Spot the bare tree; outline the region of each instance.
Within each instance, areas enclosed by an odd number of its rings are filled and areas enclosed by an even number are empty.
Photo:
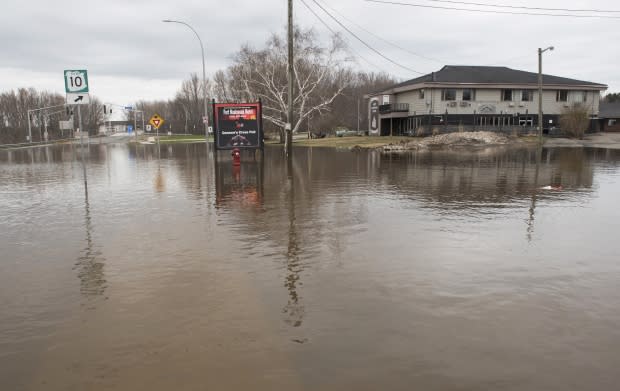
[[[38,91],[33,88],[21,88],[0,94],[0,143],[16,143],[25,142],[27,139],[29,122],[31,127],[33,141],[42,141],[46,130],[50,139],[59,138],[59,133],[58,120],[67,116],[62,107],[64,103],[64,97],[59,94],[45,91]],[[33,112],[29,115],[28,111],[34,109],[51,106],[61,106],[44,110]]]
[[[329,111],[333,102],[351,82],[353,74],[344,64],[344,58],[346,54],[345,45],[339,36],[333,36],[328,47],[319,46],[313,30],[299,30],[295,30],[294,87],[293,108],[294,118],[290,120],[294,134],[298,132],[306,119],[312,115],[320,115]],[[227,70],[227,89],[219,88],[233,100],[244,101],[256,101],[260,99],[263,104],[263,117],[280,129],[280,141],[283,141],[284,129],[287,122],[288,103],[287,80],[287,44],[284,38],[275,34],[267,41],[265,48],[258,50],[246,45],[234,56],[234,63]]]
[[[590,121],[588,108],[584,105],[580,103],[574,103],[569,107],[564,109],[559,119],[561,129],[570,136],[572,137],[581,139],[588,127]]]

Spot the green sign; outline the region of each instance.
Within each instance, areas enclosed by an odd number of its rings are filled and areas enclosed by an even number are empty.
[[[87,70],[64,70],[65,80],[65,85],[66,93],[89,93]]]

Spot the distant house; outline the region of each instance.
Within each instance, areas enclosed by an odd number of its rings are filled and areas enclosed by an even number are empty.
[[[607,102],[600,102],[599,116],[600,129],[601,131],[616,132],[620,131],[620,102],[615,102],[611,103]]]
[[[99,134],[106,134],[123,133],[128,132],[130,126],[133,130],[134,123],[132,121],[124,120],[118,120],[116,121],[106,121],[100,126],[99,130]]]
[[[369,100],[369,133],[376,135],[423,133],[438,130],[468,129],[533,130],[538,128],[538,74],[504,67],[482,66],[444,66],[441,70],[398,84],[366,96]],[[577,80],[551,75],[543,75],[543,128],[545,132],[556,127],[562,110],[577,102],[587,106],[592,120],[591,129],[597,129],[598,121],[600,93],[608,88],[605,84]]]

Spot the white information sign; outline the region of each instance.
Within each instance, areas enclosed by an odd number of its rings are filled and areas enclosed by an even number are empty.
[[[88,93],[82,94],[84,93],[67,93],[66,96],[66,103],[67,105],[88,104],[90,103],[90,98]]]

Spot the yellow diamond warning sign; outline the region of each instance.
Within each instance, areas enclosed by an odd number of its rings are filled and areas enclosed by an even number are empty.
[[[157,114],[155,114],[150,118],[149,122],[151,125],[157,129],[158,129],[162,126],[165,121],[162,117]]]

